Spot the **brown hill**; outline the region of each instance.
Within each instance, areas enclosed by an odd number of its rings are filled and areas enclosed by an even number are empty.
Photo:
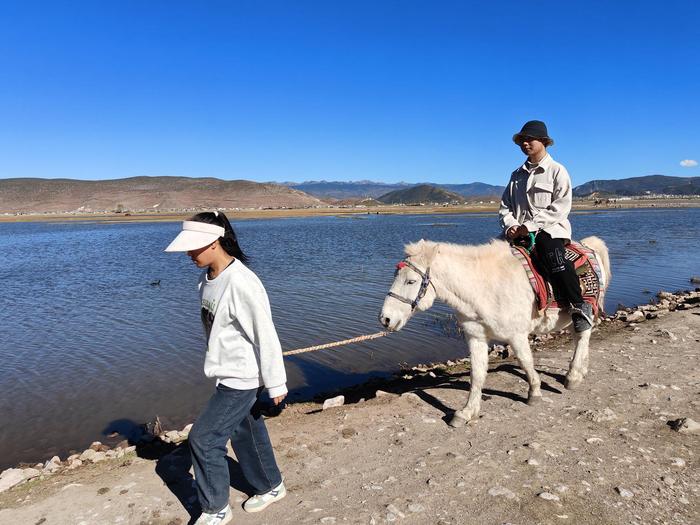
[[[268,207],[277,208],[286,207],[301,208],[322,204],[321,200],[294,189],[273,183],[259,183],[243,180],[227,181],[211,178],[165,177],[135,177],[122,179],[98,181],[88,181],[65,179],[18,178],[0,180],[0,213],[99,211],[189,210],[199,208],[249,208]]]

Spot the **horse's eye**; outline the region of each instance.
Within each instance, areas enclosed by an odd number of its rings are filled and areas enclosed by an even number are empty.
[[[408,280],[407,279],[406,284],[411,285],[415,284],[416,282],[416,280]]]

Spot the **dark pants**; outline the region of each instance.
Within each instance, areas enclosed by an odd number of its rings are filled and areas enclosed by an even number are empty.
[[[566,260],[564,254],[564,239],[553,239],[547,232],[541,231],[536,235],[535,246],[536,262],[540,270],[551,282],[557,301],[563,305],[580,305],[583,301],[579,280],[572,263]]]
[[[200,504],[204,513],[217,513],[228,504],[230,481],[227,459],[226,443],[230,438],[232,446],[245,478],[258,494],[266,493],[280,484],[282,480],[262,416],[254,407],[260,390],[238,390],[219,385],[202,413],[196,421],[189,435],[189,442],[194,470],[196,486]]]

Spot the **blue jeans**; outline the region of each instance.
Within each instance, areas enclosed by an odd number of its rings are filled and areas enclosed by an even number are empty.
[[[245,478],[258,494],[265,493],[281,483],[282,478],[276,462],[265,424],[259,411],[254,409],[261,389],[238,390],[219,385],[202,413],[194,424],[189,435],[189,443],[194,471],[196,487],[202,511],[206,513],[216,513],[228,504],[230,482],[226,444],[229,439]]]

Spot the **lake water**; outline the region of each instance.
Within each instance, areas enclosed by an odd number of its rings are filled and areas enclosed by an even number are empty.
[[[94,439],[105,441],[103,431],[160,416],[167,428],[191,422],[212,392],[213,384],[202,375],[204,343],[200,323],[196,283],[200,272],[184,254],[165,254],[162,250],[179,231],[180,223],[104,224],[106,223],[0,223],[0,415],[0,469],[24,461],[36,461],[86,447]],[[482,243],[498,234],[496,214],[470,215],[400,216],[379,215],[242,221],[234,222],[243,249],[252,257],[251,267],[267,287],[279,336],[286,350],[379,331],[377,316],[405,243],[422,238],[462,243]],[[614,277],[607,298],[607,311],[614,311],[618,303],[632,305],[648,301],[658,290],[690,289],[689,276],[700,275],[700,209],[667,209],[659,210],[622,210],[574,214],[572,220],[577,239],[596,233],[609,245]],[[375,341],[286,359],[292,401],[363,381],[372,376],[396,370],[401,362],[412,364],[465,356],[465,343],[445,336],[433,313],[448,312],[443,306],[415,317],[404,331]]]

